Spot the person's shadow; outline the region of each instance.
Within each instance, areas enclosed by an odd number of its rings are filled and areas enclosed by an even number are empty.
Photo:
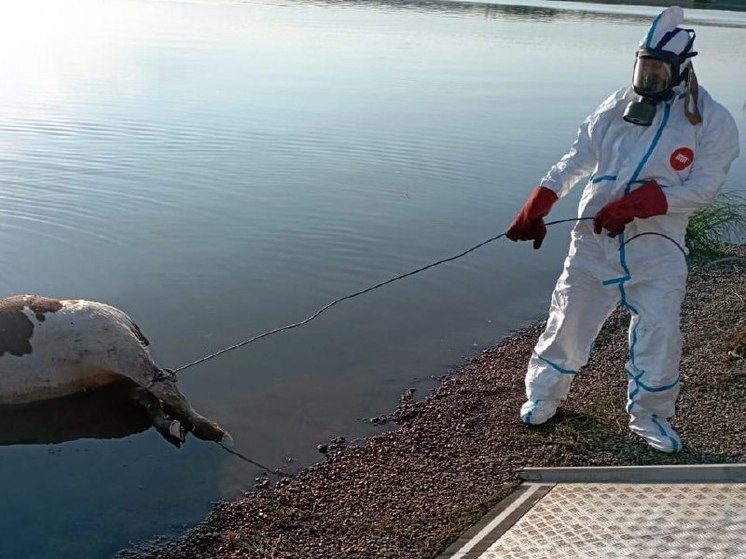
[[[653,449],[640,438],[626,429],[626,415],[622,415],[622,425],[615,424],[592,413],[577,411],[559,410],[557,414],[545,424],[531,428],[539,435],[554,443],[553,448],[542,457],[542,466],[641,465],[674,465],[732,463],[739,461],[740,456],[723,453],[706,452],[690,446],[684,440],[683,449],[679,453],[667,454]]]
[[[0,405],[0,445],[29,444],[52,444],[84,438],[108,439],[121,438],[147,430],[152,424],[147,412],[139,403],[132,399],[130,391],[133,385],[130,381],[122,381],[91,391],[56,399],[20,405]]]

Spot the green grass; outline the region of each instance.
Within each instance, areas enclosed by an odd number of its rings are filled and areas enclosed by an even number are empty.
[[[711,206],[695,213],[690,219],[686,234],[686,245],[692,254],[717,254],[722,252],[722,248],[725,243],[737,243],[746,241],[746,197],[732,192],[726,192],[719,195]]]

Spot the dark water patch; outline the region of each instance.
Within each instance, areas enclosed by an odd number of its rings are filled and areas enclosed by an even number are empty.
[[[57,444],[82,439],[107,439],[122,438],[144,431],[150,427],[150,421],[143,407],[134,401],[128,393],[135,384],[129,381],[122,381],[99,389],[66,397],[23,405],[8,405],[0,406],[0,445],[32,444],[37,445]]]

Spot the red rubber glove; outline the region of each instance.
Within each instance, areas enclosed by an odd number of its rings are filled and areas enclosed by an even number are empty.
[[[651,179],[646,182],[640,187],[621,198],[604,206],[594,218],[594,232],[600,234],[606,228],[610,237],[615,237],[624,231],[626,224],[637,218],[647,218],[667,213],[668,207],[666,196],[658,183]]]
[[[557,201],[558,197],[556,193],[550,189],[539,186],[534,189],[521,210],[506,233],[507,238],[513,241],[521,241],[534,240],[533,249],[539,249],[546,235],[546,227],[544,224],[543,218],[548,215],[554,203]]]

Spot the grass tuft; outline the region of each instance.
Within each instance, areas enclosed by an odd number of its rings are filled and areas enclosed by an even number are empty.
[[[724,244],[743,242],[746,238],[746,197],[733,192],[726,192],[720,194],[712,205],[695,213],[690,219],[686,234],[686,246],[692,254],[707,254],[714,255],[722,252]]]

